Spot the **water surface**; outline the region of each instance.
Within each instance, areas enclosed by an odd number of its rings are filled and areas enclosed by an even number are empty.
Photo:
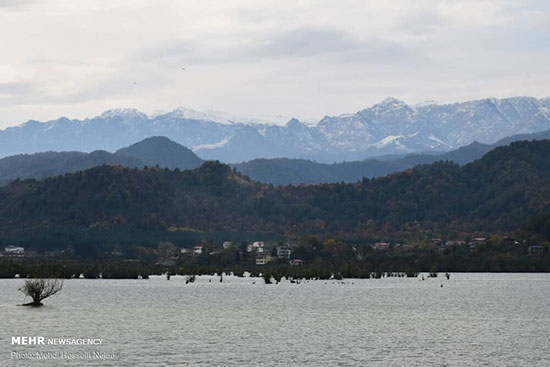
[[[419,278],[351,279],[341,283],[330,281],[312,281],[300,284],[285,282],[266,286],[261,279],[225,277],[221,284],[218,277],[199,277],[195,283],[186,285],[183,277],[174,277],[169,281],[162,277],[154,277],[148,280],[68,280],[60,294],[46,300],[41,308],[17,307],[26,300],[17,290],[23,283],[22,279],[0,280],[0,366],[162,366],[179,365],[202,366],[486,366],[550,366],[550,274],[451,274],[450,281],[440,277],[423,281]],[[11,344],[11,337],[24,335],[51,338],[104,338],[102,346],[21,346]],[[82,360],[14,360],[11,353],[39,352],[66,352],[83,355],[99,351],[114,356],[115,360],[86,358]]]

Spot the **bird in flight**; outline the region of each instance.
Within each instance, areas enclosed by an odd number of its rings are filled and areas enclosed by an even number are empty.
[[[180,69],[185,71],[186,69],[184,67],[180,67],[182,68]]]

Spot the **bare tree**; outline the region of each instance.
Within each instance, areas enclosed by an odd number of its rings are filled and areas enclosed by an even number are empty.
[[[63,279],[50,278],[46,279],[42,278],[26,279],[24,285],[19,290],[27,296],[33,299],[33,301],[29,303],[23,304],[23,306],[41,306],[43,305],[41,301],[49,297],[54,295],[60,291],[63,287]]]

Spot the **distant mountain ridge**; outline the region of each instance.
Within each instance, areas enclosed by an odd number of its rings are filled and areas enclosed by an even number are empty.
[[[366,160],[329,164],[319,163],[308,160],[283,158],[265,159],[256,159],[231,166],[256,181],[278,185],[290,185],[347,182],[356,182],[365,178],[374,178],[406,170],[421,164],[428,164],[438,161],[450,161],[463,165],[480,158],[493,149],[520,140],[539,140],[550,139],[550,130],[544,132],[507,137],[491,145],[476,142],[449,152],[438,154],[410,154],[403,156],[384,156]],[[76,152],[48,152],[13,156],[0,159],[0,186],[16,179],[33,178],[44,178],[87,169],[102,165],[118,165],[128,167],[158,166],[164,168],[186,170],[200,167],[203,161],[189,149],[165,137],[152,137],[118,150],[114,154],[103,151],[94,151],[90,153]]]
[[[508,136],[533,133],[550,129],[550,98],[514,97],[502,99],[489,98],[481,100],[447,104],[429,104],[412,106],[398,100],[391,98],[355,113],[322,118],[315,126],[292,119],[284,126],[267,124],[263,122],[253,123],[253,120],[237,121],[181,108],[168,113],[148,116],[134,109],[111,110],[90,119],[72,120],[65,118],[44,122],[30,121],[20,126],[0,130],[0,157],[18,154],[48,151],[81,151],[90,152],[96,150],[116,151],[135,142],[154,136],[165,136],[178,143],[188,147],[202,159],[214,159],[229,163],[237,163],[258,158],[296,158],[328,163],[363,159],[379,155],[450,151],[477,141],[484,144],[489,144]]]
[[[199,167],[203,162],[192,151],[164,137],[152,137],[112,153],[104,151],[94,151],[90,153],[76,152],[49,152],[30,154],[23,154],[0,159],[0,185],[16,179],[35,178],[45,178],[71,172],[79,171],[102,165],[118,165],[133,168],[142,168],[146,166],[154,166],[158,165],[165,168],[186,170]]]
[[[360,181],[363,177],[370,178],[379,177],[409,169],[421,164],[429,164],[439,161],[451,161],[461,165],[469,163],[480,158],[487,153],[497,147],[504,146],[516,141],[527,140],[541,140],[550,139],[550,130],[532,134],[523,134],[505,138],[493,144],[484,144],[476,142],[449,152],[437,154],[409,154],[402,157],[389,157],[368,159],[360,161],[326,164],[306,160],[282,158],[276,159],[257,159],[233,165],[239,171],[257,181],[279,185],[317,184],[321,183],[354,182]]]

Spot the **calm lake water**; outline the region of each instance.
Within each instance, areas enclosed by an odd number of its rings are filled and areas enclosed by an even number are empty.
[[[183,277],[174,277],[169,281],[161,277],[144,280],[69,280],[61,293],[45,301],[45,306],[40,308],[16,307],[26,299],[17,290],[24,281],[20,279],[0,280],[0,366],[169,366],[176,365],[207,366],[550,366],[550,274],[451,274],[450,281],[441,276],[423,281],[419,278],[390,278],[362,280],[344,280],[345,284],[321,281],[298,284],[265,285],[261,279],[225,277],[221,284],[218,277],[199,277],[195,283],[186,285]],[[12,345],[12,336],[42,336],[46,338],[104,338],[101,346],[32,346]],[[12,359],[12,353],[35,355],[48,352],[58,359],[38,360]]]

